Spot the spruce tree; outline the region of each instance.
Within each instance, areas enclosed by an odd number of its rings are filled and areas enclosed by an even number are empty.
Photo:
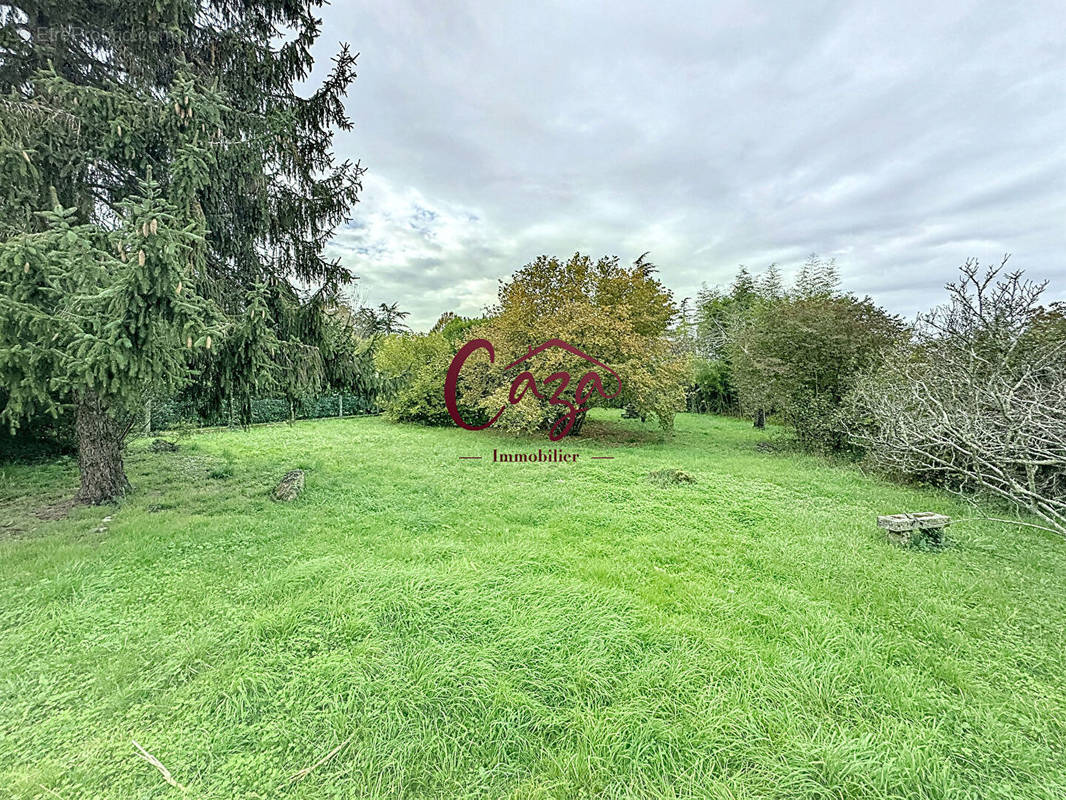
[[[783,281],[780,270],[775,263],[771,263],[767,269],[760,278],[758,284],[758,294],[762,299],[770,301],[775,301],[783,299],[786,294]]]
[[[219,408],[233,399],[245,420],[255,393],[274,392],[292,397],[314,386],[321,376],[320,338],[328,327],[321,320],[350,274],[339,264],[323,258],[323,248],[358,198],[360,164],[335,161],[331,151],[333,132],[350,127],[342,100],[354,76],[355,57],[343,45],[322,85],[304,97],[295,90],[312,69],[311,47],[320,33],[315,0],[164,0],[151,4],[73,0],[64,3],[14,2],[0,11],[0,375],[7,392],[1,418],[13,426],[30,414],[76,408],[82,502],[113,500],[127,488],[121,457],[125,433],[146,392],[168,392],[195,379],[204,402]]]
[[[840,275],[834,259],[823,260],[816,254],[811,254],[802,267],[797,277],[792,294],[797,297],[802,298],[832,297],[840,295]]]

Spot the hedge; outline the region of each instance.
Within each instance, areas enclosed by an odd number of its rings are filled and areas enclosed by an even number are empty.
[[[283,398],[261,398],[253,400],[251,406],[251,423],[259,423],[287,421],[291,419],[307,419],[374,414],[381,413],[375,399],[364,396],[332,394],[306,398],[296,401],[291,407],[288,400]],[[225,412],[203,415],[192,400],[176,399],[154,400],[145,421],[150,417],[150,431],[169,430],[188,425],[209,427],[236,424],[233,418]]]

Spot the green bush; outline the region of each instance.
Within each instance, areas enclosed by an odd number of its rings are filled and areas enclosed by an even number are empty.
[[[828,294],[809,296],[796,294],[773,302],[757,303],[745,314],[731,332],[730,361],[741,402],[748,409],[776,409],[783,421],[792,427],[799,444],[807,450],[826,453],[839,452],[848,448],[848,439],[840,430],[839,417],[844,398],[863,374],[883,361],[886,353],[906,335],[902,323],[869,300],[850,295]]]
[[[61,413],[57,419],[45,414],[36,415],[24,421],[14,433],[5,426],[0,426],[0,461],[25,461],[71,454],[77,451],[75,442],[73,413]]]
[[[417,422],[429,425],[452,424],[444,399],[444,382],[450,362],[457,348],[440,332],[424,334],[407,333],[388,336],[382,341],[375,358],[376,365],[383,375],[395,383],[396,389],[384,403],[384,416],[393,421]]]
[[[686,393],[686,407],[689,412],[698,413],[729,414],[736,413],[739,409],[737,394],[732,382],[729,365],[724,359],[711,359],[693,358],[691,364],[691,382]]]

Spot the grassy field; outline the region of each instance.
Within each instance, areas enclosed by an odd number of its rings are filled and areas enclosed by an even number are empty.
[[[973,511],[937,492],[898,487],[816,459],[758,446],[767,437],[737,420],[681,415],[672,439],[606,413],[562,448],[582,454],[577,464],[501,464],[458,457],[548,448],[547,439],[516,440],[459,430],[393,426],[374,418],[319,421],[189,436],[178,453],[151,453],[135,443],[127,465],[137,491],[119,508],[65,510],[53,504],[75,490],[73,463],[0,468],[0,796],[55,798],[551,798],[614,797],[773,798],[1062,798],[1066,788],[1066,541],[1038,531],[992,523],[959,524],[942,552],[903,550],[888,545],[873,524],[876,514],[922,509],[969,517]],[[291,506],[270,501],[268,491],[287,468],[307,469],[307,489]],[[647,473],[677,467],[697,479],[692,485],[655,484]],[[133,739],[159,760],[188,791],[169,786],[159,771],[134,753]]]

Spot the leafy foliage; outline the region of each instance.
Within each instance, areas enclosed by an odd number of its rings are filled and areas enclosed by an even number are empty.
[[[772,264],[763,277],[756,279],[743,265],[727,291],[705,287],[697,294],[695,327],[688,392],[688,410],[696,412],[709,413],[734,413],[739,409],[740,399],[732,372],[730,343],[744,317],[756,303],[773,301],[783,297],[777,268]]]
[[[463,344],[478,337],[489,340],[496,350],[493,364],[482,350],[467,360],[461,375],[458,400],[463,418],[472,424],[483,424],[506,406],[496,426],[517,433],[549,428],[562,412],[528,390],[517,404],[510,404],[511,383],[519,371],[505,375],[502,368],[550,339],[561,339],[615,369],[622,377],[622,393],[612,404],[628,406],[635,416],[655,416],[663,428],[670,428],[674,412],[683,407],[686,359],[676,350],[667,332],[677,312],[669,292],[652,276],[655,267],[642,257],[630,267],[622,266],[617,258],[595,260],[577,253],[567,261],[543,256],[519,270],[499,291],[499,305],[486,318],[468,319],[445,313],[428,334],[409,334],[386,338],[376,359],[377,367],[400,386],[386,407],[390,419],[436,424],[452,424],[444,403],[444,381],[451,359]],[[592,365],[563,350],[551,349],[538,354],[524,364],[541,382],[557,371],[572,371],[571,396],[580,377]],[[570,432],[579,433],[584,416],[582,412]],[[595,405],[601,396],[592,394],[589,405]]]
[[[375,358],[376,367],[397,386],[386,403],[386,417],[393,421],[416,422],[429,425],[452,424],[444,400],[444,381],[450,362],[457,349],[440,331],[426,334],[400,334],[387,337],[383,340]]]
[[[686,397],[686,409],[691,412],[698,413],[731,414],[735,412],[739,402],[728,362],[724,359],[709,360],[693,357],[690,361],[690,374]]]
[[[791,290],[785,290],[776,265],[757,278],[742,266],[728,290],[703,289],[697,299],[695,358],[689,403],[696,410],[727,411],[736,406],[754,416],[758,427],[767,413],[778,413],[793,429],[800,444],[809,449],[826,452],[844,449],[847,439],[840,433],[837,417],[840,404],[858,375],[869,369],[904,332],[903,324],[868,300],[840,292],[836,263],[812,255],[801,269]]]
[[[497,311],[476,333],[496,346],[496,371],[550,339],[561,339],[605,363],[621,375],[622,389],[616,404],[627,406],[640,416],[655,416],[664,430],[671,428],[674,413],[685,406],[686,360],[675,348],[667,333],[678,312],[670,292],[654,277],[655,267],[643,256],[627,268],[615,256],[595,260],[578,252],[567,261],[543,255],[514,274],[512,280],[501,285]],[[518,431],[546,427],[559,416],[559,410],[527,392],[520,403],[502,414],[500,425]],[[546,377],[560,370],[584,370],[588,365],[562,350],[547,350],[526,363],[534,375]],[[507,403],[511,376],[500,376],[480,405],[488,416]],[[591,403],[603,402],[598,394],[592,394]],[[482,372],[491,372],[486,364],[481,364]],[[580,420],[573,431],[580,432]]]
[[[175,389],[183,376],[186,349],[210,349],[218,329],[195,283],[203,260],[203,226],[191,223],[183,227],[173,205],[160,196],[156,182],[142,182],[143,197],[129,197],[120,207],[123,226],[111,231],[76,222],[75,208],[57,208],[40,214],[45,229],[0,241],[0,374],[8,391],[2,419],[14,427],[21,418],[42,412],[57,415],[60,401],[82,391],[108,397],[112,404],[128,408],[139,404],[144,388]]]
[[[381,303],[377,308],[365,307],[359,309],[358,316],[360,333],[367,338],[379,334],[391,334],[404,332],[409,329],[403,321],[409,316],[409,312],[400,311],[397,301],[391,304]]]
[[[809,449],[828,452],[841,450],[847,441],[839,432],[837,411],[856,379],[881,361],[887,351],[901,338],[905,329],[899,319],[889,315],[869,300],[847,295],[824,294],[815,296],[792,295],[780,301],[755,304],[735,329],[729,344],[734,378],[742,402],[749,407],[775,408],[793,429],[801,445]]]
[[[305,282],[338,285],[350,278],[340,263],[325,260],[321,251],[358,197],[360,166],[347,162],[335,165],[331,151],[333,131],[352,127],[343,108],[343,95],[354,78],[355,57],[343,45],[323,83],[308,95],[295,87],[309,77],[313,64],[311,50],[319,34],[315,0],[168,0],[162,5],[123,1],[107,7],[84,3],[48,4],[17,2],[8,5],[0,21],[6,55],[0,70],[0,89],[6,97],[0,141],[4,155],[0,219],[19,228],[33,224],[24,209],[49,207],[48,189],[55,186],[62,206],[76,208],[80,222],[103,222],[119,213],[118,203],[137,190],[138,181],[151,169],[166,195],[184,215],[202,214],[206,231],[206,265],[216,300],[228,310],[244,306],[244,294],[231,292],[234,281],[246,289],[269,279],[293,276]]]

